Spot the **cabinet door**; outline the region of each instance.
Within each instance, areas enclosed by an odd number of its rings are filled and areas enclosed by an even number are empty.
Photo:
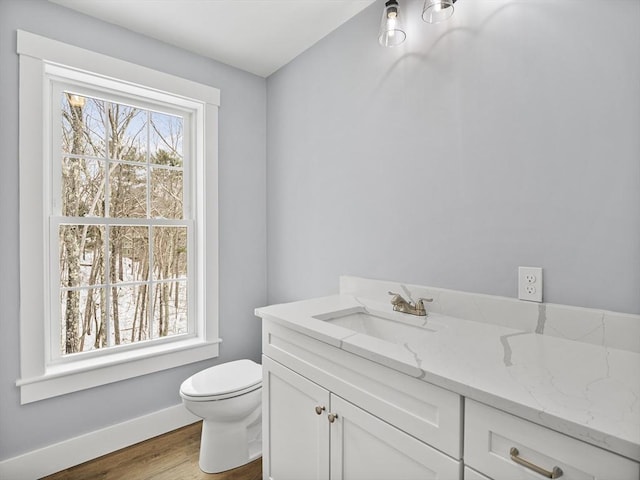
[[[274,480],[327,480],[329,476],[329,423],[326,418],[330,400],[328,391],[263,355],[263,478]],[[316,407],[324,407],[320,414],[316,414]]]
[[[460,463],[420,441],[335,395],[331,395],[331,414],[338,414],[331,426],[331,480],[416,480],[439,479],[448,480],[460,478]]]

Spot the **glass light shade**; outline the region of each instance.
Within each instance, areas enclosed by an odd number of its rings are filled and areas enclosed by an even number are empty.
[[[406,38],[406,34],[404,30],[403,19],[397,0],[390,0],[386,2],[382,17],[379,35],[379,42],[382,46],[389,47],[393,47],[402,43]]]
[[[454,9],[453,3],[454,4],[456,0],[425,0],[422,17],[425,22],[433,24],[442,22],[448,19],[453,15]]]

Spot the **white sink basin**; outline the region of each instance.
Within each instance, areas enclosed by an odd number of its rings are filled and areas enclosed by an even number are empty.
[[[433,334],[434,330],[426,327],[427,317],[412,316],[398,313],[388,314],[381,312],[368,311],[363,308],[336,311],[312,317],[353,331],[397,344],[404,344],[408,342],[420,341],[424,337]]]

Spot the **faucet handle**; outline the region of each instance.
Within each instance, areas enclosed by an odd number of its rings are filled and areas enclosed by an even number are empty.
[[[418,315],[426,315],[426,310],[423,302],[432,302],[434,298],[418,298],[416,301],[415,308],[418,313]]]
[[[397,293],[389,291],[388,294],[393,296],[392,297],[390,301],[391,305],[396,305],[404,303],[409,303],[398,293]]]

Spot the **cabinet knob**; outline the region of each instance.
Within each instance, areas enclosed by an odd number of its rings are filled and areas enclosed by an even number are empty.
[[[325,407],[323,406],[318,406],[320,405],[316,406],[315,407],[315,411],[317,415],[321,415],[324,410],[325,412]]]
[[[333,413],[329,413],[328,417],[328,421],[333,424],[338,417],[338,414]]]

